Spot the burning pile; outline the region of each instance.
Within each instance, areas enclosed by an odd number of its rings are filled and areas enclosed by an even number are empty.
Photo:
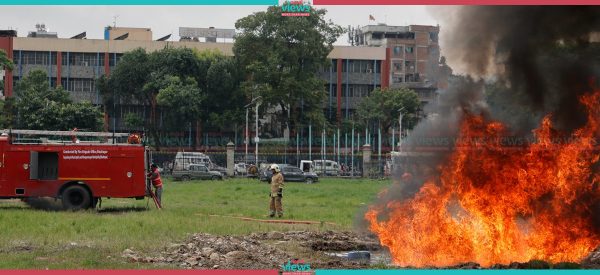
[[[600,152],[597,142],[600,135],[600,90],[590,91],[583,88],[591,76],[598,75],[598,65],[589,54],[590,33],[600,30],[599,8],[573,7],[567,12],[561,7],[460,7],[452,16],[460,22],[449,22],[449,59],[460,60],[465,72],[475,76],[490,77],[507,88],[505,109],[511,110],[525,106],[541,118],[539,127],[533,131],[533,140],[518,147],[507,147],[503,138],[515,134],[508,129],[516,129],[518,134],[531,133],[531,127],[522,125],[507,125],[491,116],[510,122],[505,113],[501,115],[490,113],[483,102],[483,82],[465,81],[441,94],[444,98],[434,111],[439,114],[436,126],[417,126],[412,135],[426,136],[435,130],[457,137],[453,149],[447,153],[438,153],[438,158],[430,164],[436,171],[418,178],[418,182],[387,192],[365,215],[372,231],[378,235],[381,243],[389,248],[394,262],[402,266],[450,266],[474,261],[484,266],[528,261],[537,259],[552,262],[579,262],[600,244]]]
[[[562,142],[565,137],[553,129],[549,117],[545,118],[541,127],[535,132],[538,142],[525,148],[506,148],[500,142],[507,130],[500,122],[486,122],[481,116],[467,115],[460,128],[459,141],[448,163],[441,166],[439,178],[429,178],[412,199],[401,201],[390,201],[385,207],[389,217],[386,221],[377,221],[382,208],[373,208],[365,215],[371,224],[371,230],[379,235],[380,241],[389,248],[395,262],[400,265],[429,266],[443,266],[472,261],[488,266],[496,263],[505,264],[515,261],[524,262],[534,259],[541,259],[553,262],[570,261],[579,261],[600,244],[600,232],[597,228],[593,210],[600,205],[600,175],[592,173],[592,166],[598,162],[599,155],[596,149],[594,136],[598,134],[600,123],[600,90],[581,98],[588,110],[588,124],[573,133],[568,141]]]

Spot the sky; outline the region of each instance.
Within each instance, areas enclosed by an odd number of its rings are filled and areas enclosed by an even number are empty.
[[[201,27],[234,28],[235,21],[254,12],[266,10],[267,6],[3,6],[0,10],[0,29],[12,29],[17,31],[20,37],[27,36],[28,31],[34,31],[36,23],[44,23],[50,32],[57,32],[60,38],[69,38],[86,30],[88,39],[103,39],[103,30],[105,26],[113,25],[116,17],[116,27],[148,27],[152,29],[154,40],[172,33],[171,40],[179,40],[178,27]],[[327,18],[344,27],[377,23],[386,23],[390,25],[408,25],[412,24],[433,25],[438,25],[427,6],[315,6],[319,8],[324,8],[328,10]],[[336,44],[340,45],[348,43],[345,35],[339,38]],[[377,21],[369,21],[369,15],[373,16]]]

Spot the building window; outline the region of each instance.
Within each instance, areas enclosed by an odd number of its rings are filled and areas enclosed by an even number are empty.
[[[104,66],[104,54],[100,54],[100,56],[96,53],[68,53],[70,54],[63,53],[62,65],[79,66],[87,67],[100,66]]]
[[[22,64],[31,65],[55,65],[56,63],[56,52],[50,52],[28,51],[22,51]],[[17,64],[19,63],[15,61],[16,65]],[[18,60],[18,56],[17,54],[17,58]]]
[[[123,54],[116,54],[113,53],[109,54],[109,66],[112,67],[117,65],[121,58]]]
[[[369,90],[368,86],[366,89],[362,90],[361,91],[361,97],[368,97],[370,94],[371,90]]]
[[[392,62],[393,66],[393,72],[401,72],[402,70],[402,61],[400,60],[398,61],[394,61]]]
[[[406,46],[405,49],[406,53],[413,53],[414,51],[414,47],[412,46]]]
[[[13,63],[16,65],[20,63],[20,59],[19,52],[17,51],[13,51]]]
[[[64,86],[64,82],[63,81],[63,85],[68,91],[75,92],[93,92],[95,89],[95,83],[94,79],[82,78],[70,78],[66,84],[69,86]]]
[[[429,33],[430,39],[433,42],[438,42],[438,32],[431,32]]]
[[[49,64],[53,65],[57,65],[57,52],[51,52],[50,59],[51,59],[50,61],[51,63]]]
[[[414,72],[415,70],[415,62],[413,61],[405,61],[405,70],[408,72]]]
[[[401,46],[394,46],[393,49],[393,56],[397,57],[402,56],[403,47]]]
[[[366,73],[373,73],[373,62],[371,61],[364,61],[366,64]]]
[[[404,76],[402,75],[393,75],[392,78],[392,83],[394,83],[395,84],[404,82]]]

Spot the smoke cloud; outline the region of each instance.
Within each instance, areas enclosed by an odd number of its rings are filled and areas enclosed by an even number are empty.
[[[533,112],[544,114],[553,113],[557,126],[565,130],[571,130],[585,123],[585,114],[579,106],[577,96],[589,90],[589,83],[591,78],[598,75],[599,54],[597,43],[592,43],[600,30],[600,6],[466,6],[464,7],[434,8],[432,12],[440,18],[442,51],[455,71],[465,73],[474,77],[492,78],[509,86],[509,93],[505,96],[511,99],[514,106],[529,106]]]

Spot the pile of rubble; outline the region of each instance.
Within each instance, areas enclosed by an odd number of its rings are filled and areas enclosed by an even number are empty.
[[[138,262],[175,264],[183,268],[206,269],[269,269],[276,268],[291,257],[282,250],[263,244],[249,237],[217,236],[201,233],[192,235],[184,244],[172,244],[160,257],[143,257],[129,249],[124,251],[122,256],[131,261]]]
[[[161,265],[172,265],[190,269],[279,269],[282,264],[292,259],[306,259],[315,267],[324,268],[358,268],[365,267],[364,263],[353,262],[335,257],[327,256],[323,251],[370,250],[382,249],[374,238],[367,236],[363,236],[350,232],[336,232],[330,231],[322,232],[300,231],[284,232],[255,233],[245,236],[218,236],[201,233],[190,236],[184,244],[173,244],[158,256],[143,256],[130,249],[124,250],[122,256],[128,260],[134,262],[153,263]],[[307,259],[305,255],[290,255],[286,250],[292,243],[297,244],[309,251],[312,259]]]
[[[582,262],[582,266],[585,268],[594,269],[599,269],[600,267],[600,246],[598,246],[595,250],[590,253]]]

